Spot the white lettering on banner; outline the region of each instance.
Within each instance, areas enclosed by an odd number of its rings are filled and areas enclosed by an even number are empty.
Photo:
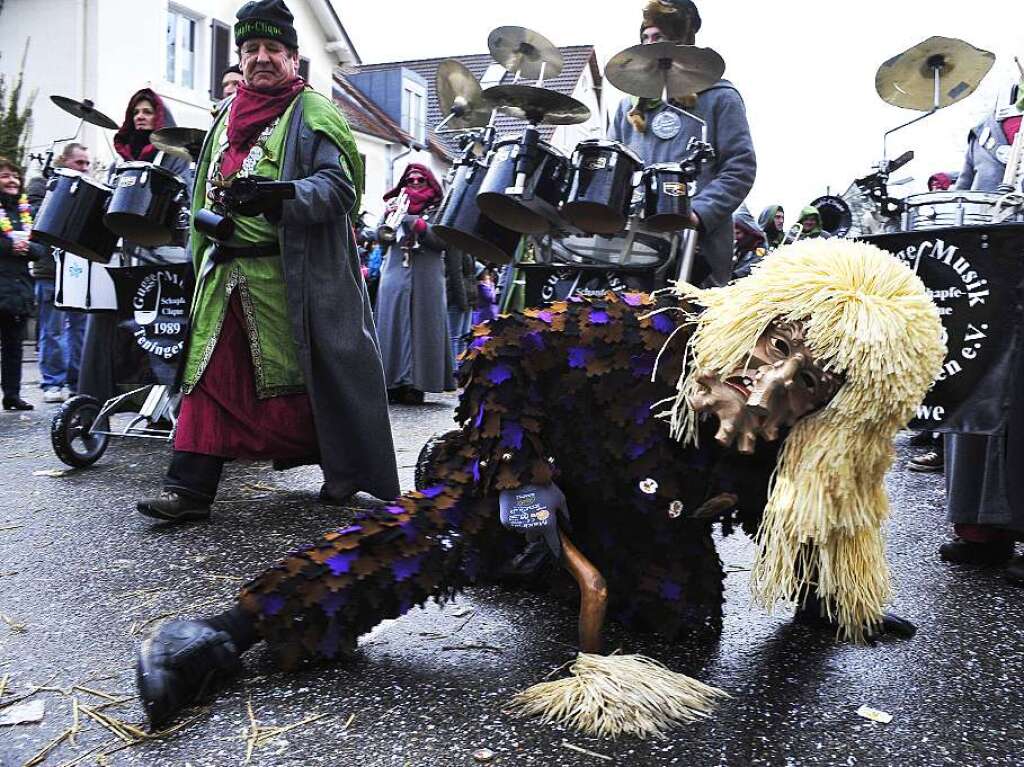
[[[183,277],[173,270],[159,270],[145,276],[138,285],[132,303],[138,328],[134,333],[138,346],[148,353],[166,360],[171,360],[182,352],[185,341],[181,337],[187,326],[184,320],[188,310],[187,286]]]
[[[945,408],[942,406],[930,406],[922,404],[918,406],[916,416],[918,420],[941,422],[946,417]]]

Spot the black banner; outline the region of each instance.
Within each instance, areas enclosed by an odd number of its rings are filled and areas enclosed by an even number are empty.
[[[870,236],[863,239],[899,257],[919,275],[940,311],[948,353],[942,371],[911,423],[911,428],[984,434],[996,433],[1003,426],[1016,373],[1022,328],[1021,284],[1024,277],[1024,224],[1006,224],[981,227],[948,228]]]
[[[190,308],[194,286],[191,264],[171,264],[167,265],[148,265],[110,270],[117,294],[118,316],[117,346],[115,356],[115,380],[120,384],[174,384],[178,367],[181,363],[188,335]]]
[[[526,306],[533,307],[574,296],[589,297],[602,297],[607,291],[624,292],[636,291],[649,292],[654,290],[657,277],[656,267],[615,270],[599,266],[557,266],[545,264],[522,264],[517,267],[523,270],[526,282],[525,295]]]

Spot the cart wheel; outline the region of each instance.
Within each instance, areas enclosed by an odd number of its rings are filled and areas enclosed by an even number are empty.
[[[461,434],[456,429],[448,432],[432,435],[423,446],[418,456],[415,468],[414,481],[416,490],[420,491],[434,484],[433,464],[439,456],[440,450],[447,440]]]
[[[97,461],[105,452],[109,439],[108,435],[88,433],[100,409],[100,404],[95,398],[84,395],[78,395],[66,401],[54,416],[51,425],[51,439],[55,453],[65,464],[77,468],[88,467]]]

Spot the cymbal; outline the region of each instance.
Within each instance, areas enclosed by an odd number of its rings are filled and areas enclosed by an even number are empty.
[[[454,129],[484,127],[488,125],[493,107],[484,102],[480,84],[467,67],[453,59],[446,59],[439,64],[436,76],[436,86],[438,102],[442,115],[456,114],[446,125]]]
[[[884,62],[876,72],[875,85],[878,95],[886,102],[899,107],[928,112],[935,106],[934,93],[934,68],[938,68],[940,73],[939,108],[947,107],[963,99],[974,91],[994,65],[996,56],[988,51],[976,48],[961,39],[933,36]]]
[[[589,119],[591,112],[587,106],[572,97],[553,90],[526,85],[495,85],[483,91],[483,98],[504,114],[536,124],[551,125],[568,125],[582,123]]]
[[[152,132],[151,137],[151,143],[158,149],[170,155],[197,162],[199,158],[207,132],[201,129],[182,127],[168,127]]]
[[[538,33],[526,28],[515,26],[505,26],[494,29],[488,36],[488,48],[494,60],[510,72],[517,73],[522,79],[538,79],[541,74],[541,65],[544,64],[544,79],[553,79],[561,73],[564,64],[562,54],[549,40]]]
[[[65,96],[51,95],[50,100],[62,110],[91,124],[105,129],[116,130],[120,127],[109,117],[95,109],[92,101],[87,99],[80,102]]]
[[[725,70],[725,63],[721,56],[712,49],[693,46],[676,45],[670,41],[633,46],[618,53],[610,59],[605,69],[605,76],[617,89],[632,95],[648,98],[661,98],[666,87],[669,97],[678,98],[705,90],[721,78]]]

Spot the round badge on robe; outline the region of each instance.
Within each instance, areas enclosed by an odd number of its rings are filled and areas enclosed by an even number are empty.
[[[676,137],[679,133],[681,129],[682,123],[681,117],[676,113],[668,108],[656,114],[651,123],[651,127],[654,134],[659,138],[663,140],[670,140]]]
[[[1006,165],[1009,160],[1012,148],[1010,145],[1001,145],[995,149],[995,157],[1001,164]]]

